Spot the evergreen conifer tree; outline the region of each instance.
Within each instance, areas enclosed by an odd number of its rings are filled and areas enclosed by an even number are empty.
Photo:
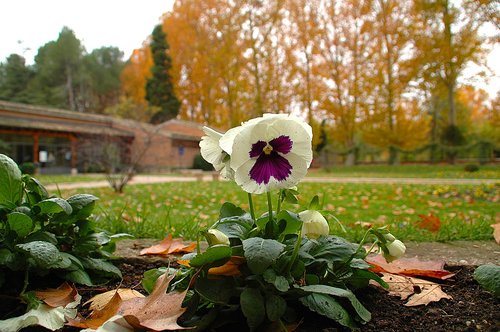
[[[159,123],[176,117],[179,112],[180,103],[175,95],[171,77],[169,71],[172,66],[172,62],[171,58],[168,54],[169,47],[166,36],[162,29],[162,25],[157,25],[154,29],[152,35],[152,40],[150,46],[153,57],[153,65],[151,69],[152,77],[146,82],[146,99],[149,105],[160,109],[151,119],[151,123]]]

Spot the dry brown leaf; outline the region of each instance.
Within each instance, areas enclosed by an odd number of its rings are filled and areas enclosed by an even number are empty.
[[[376,273],[381,272],[385,272],[409,276],[422,276],[440,279],[444,280],[455,275],[454,273],[444,270],[445,261],[421,261],[416,258],[401,258],[388,263],[382,255],[378,254],[378,255],[368,255],[365,260],[370,264],[373,265],[372,271]]]
[[[88,319],[81,318],[75,319],[68,319],[67,325],[75,327],[97,329],[117,313],[122,303],[122,300],[118,292],[113,291],[114,294],[108,303],[100,310],[94,310]]]
[[[171,233],[163,239],[160,243],[147,248],[145,248],[140,251],[140,255],[166,255],[176,253],[188,253],[193,252],[196,247],[196,243],[191,243],[187,245],[183,243],[183,240],[178,238],[172,239]]]
[[[183,292],[177,292],[177,291],[166,293],[169,284],[175,275],[169,275],[165,274],[159,277],[152,292],[148,297],[142,298],[133,298],[123,302],[119,309],[118,313],[124,316],[128,323],[137,328],[145,328],[157,331],[168,330],[174,330],[187,329],[177,324],[177,320],[184,312],[187,308],[182,308],[182,303],[187,293],[187,289]]]
[[[426,215],[420,214],[418,215],[420,219],[417,223],[418,228],[426,229],[432,232],[438,232],[441,227],[441,221],[439,217],[432,214]]]
[[[35,296],[40,300],[44,302],[48,305],[52,307],[64,307],[70,303],[74,302],[78,294],[78,293],[75,287],[70,285],[66,282],[65,282],[55,289],[48,289],[41,291],[35,291]]]
[[[441,286],[438,284],[430,281],[406,276],[402,276],[389,273],[382,273],[382,278],[389,286],[389,295],[398,296],[403,300],[409,299],[404,305],[409,306],[427,305],[431,302],[436,302],[442,299],[451,299],[453,298],[441,290]],[[375,283],[373,284],[377,285],[379,284]]]
[[[84,306],[90,303],[89,310],[94,311],[98,311],[103,309],[111,300],[116,293],[118,293],[123,301],[133,298],[139,297],[143,298],[144,295],[137,291],[132,289],[126,288],[120,288],[118,289],[109,291],[96,295],[82,305]]]
[[[493,234],[494,238],[498,245],[499,244],[500,246],[500,223],[495,224],[489,225],[494,229]]]

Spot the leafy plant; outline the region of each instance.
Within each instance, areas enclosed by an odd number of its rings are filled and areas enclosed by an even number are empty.
[[[464,167],[464,171],[472,173],[472,172],[476,172],[479,171],[479,166],[476,164],[466,164]]]
[[[86,285],[104,282],[112,278],[121,278],[121,272],[108,261],[114,248],[114,242],[125,234],[111,235],[96,231],[90,219],[97,197],[86,194],[77,194],[65,199],[49,195],[41,183],[29,175],[22,175],[14,161],[5,155],[0,154],[0,288],[14,288],[10,282],[15,280],[17,275],[25,275],[20,293],[26,300],[29,282],[34,278],[50,276]]]
[[[28,162],[26,162],[19,165],[19,169],[21,170],[22,174],[27,174],[31,175],[35,174],[36,169],[36,165],[34,163]]]
[[[500,266],[492,264],[486,264],[478,267],[474,272],[474,279],[485,289],[492,293],[495,297],[500,298]]]

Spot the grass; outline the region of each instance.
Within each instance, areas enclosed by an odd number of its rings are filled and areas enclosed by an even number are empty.
[[[105,174],[82,174],[70,175],[66,174],[62,175],[50,175],[38,174],[34,176],[41,182],[45,185],[65,183],[87,182],[92,181],[100,181],[105,180]]]
[[[336,184],[304,183],[299,186],[301,206],[284,205],[284,208],[297,212],[303,210],[314,195],[319,194],[325,211],[330,215],[331,232],[342,236],[352,241],[359,241],[364,231],[363,222],[379,226],[387,225],[394,234],[404,240],[424,241],[481,240],[492,238],[492,225],[500,216],[498,205],[500,185],[408,185],[386,184]],[[79,192],[91,193],[101,198],[96,209],[96,221],[99,227],[115,233],[127,232],[141,238],[162,238],[168,233],[191,240],[195,239],[198,230],[208,227],[217,219],[220,206],[226,201],[230,201],[248,210],[247,195],[234,184],[227,182],[199,182],[195,183],[172,183],[128,186],[124,194],[113,193],[109,188],[100,188],[62,192],[63,198]],[[426,216],[431,215],[439,218],[440,231],[432,231],[425,229],[433,223],[422,221],[419,215]],[[267,209],[265,195],[256,195],[254,199],[257,215],[264,213]],[[331,216],[338,218],[348,232],[344,233]]]
[[[313,170],[309,172],[309,176],[355,177],[374,177],[391,178],[395,177],[422,178],[446,178],[483,179],[487,178],[492,179],[500,179],[500,165],[480,165],[478,172],[468,172],[464,171],[464,165],[438,165],[420,164],[418,165],[367,165],[345,166],[337,166],[322,170]]]

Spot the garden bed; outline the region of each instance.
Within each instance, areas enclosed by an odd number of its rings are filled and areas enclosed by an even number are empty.
[[[360,300],[372,313],[372,320],[358,330],[363,332],[378,331],[494,331],[500,330],[500,301],[482,289],[472,277],[474,266],[454,266],[447,268],[457,274],[455,276],[441,283],[444,291],[453,297],[452,301],[444,299],[426,306],[405,307],[399,298],[390,296],[383,290],[371,286],[362,290],[357,293]],[[82,303],[94,295],[117,287],[132,288],[143,292],[141,282],[144,271],[165,265],[161,262],[147,262],[138,260],[128,261],[124,260],[117,265],[122,272],[124,277],[123,281],[96,288],[82,287],[78,289],[83,298]],[[319,315],[312,314],[307,310],[303,310],[304,318],[295,331],[348,331],[348,330]],[[239,317],[231,326],[224,326],[216,331],[246,330],[246,325],[243,317]],[[34,327],[25,329],[24,332],[35,331],[46,331],[42,328]],[[67,327],[62,331],[78,331],[78,329]],[[5,307],[0,311],[4,314],[12,309]]]

